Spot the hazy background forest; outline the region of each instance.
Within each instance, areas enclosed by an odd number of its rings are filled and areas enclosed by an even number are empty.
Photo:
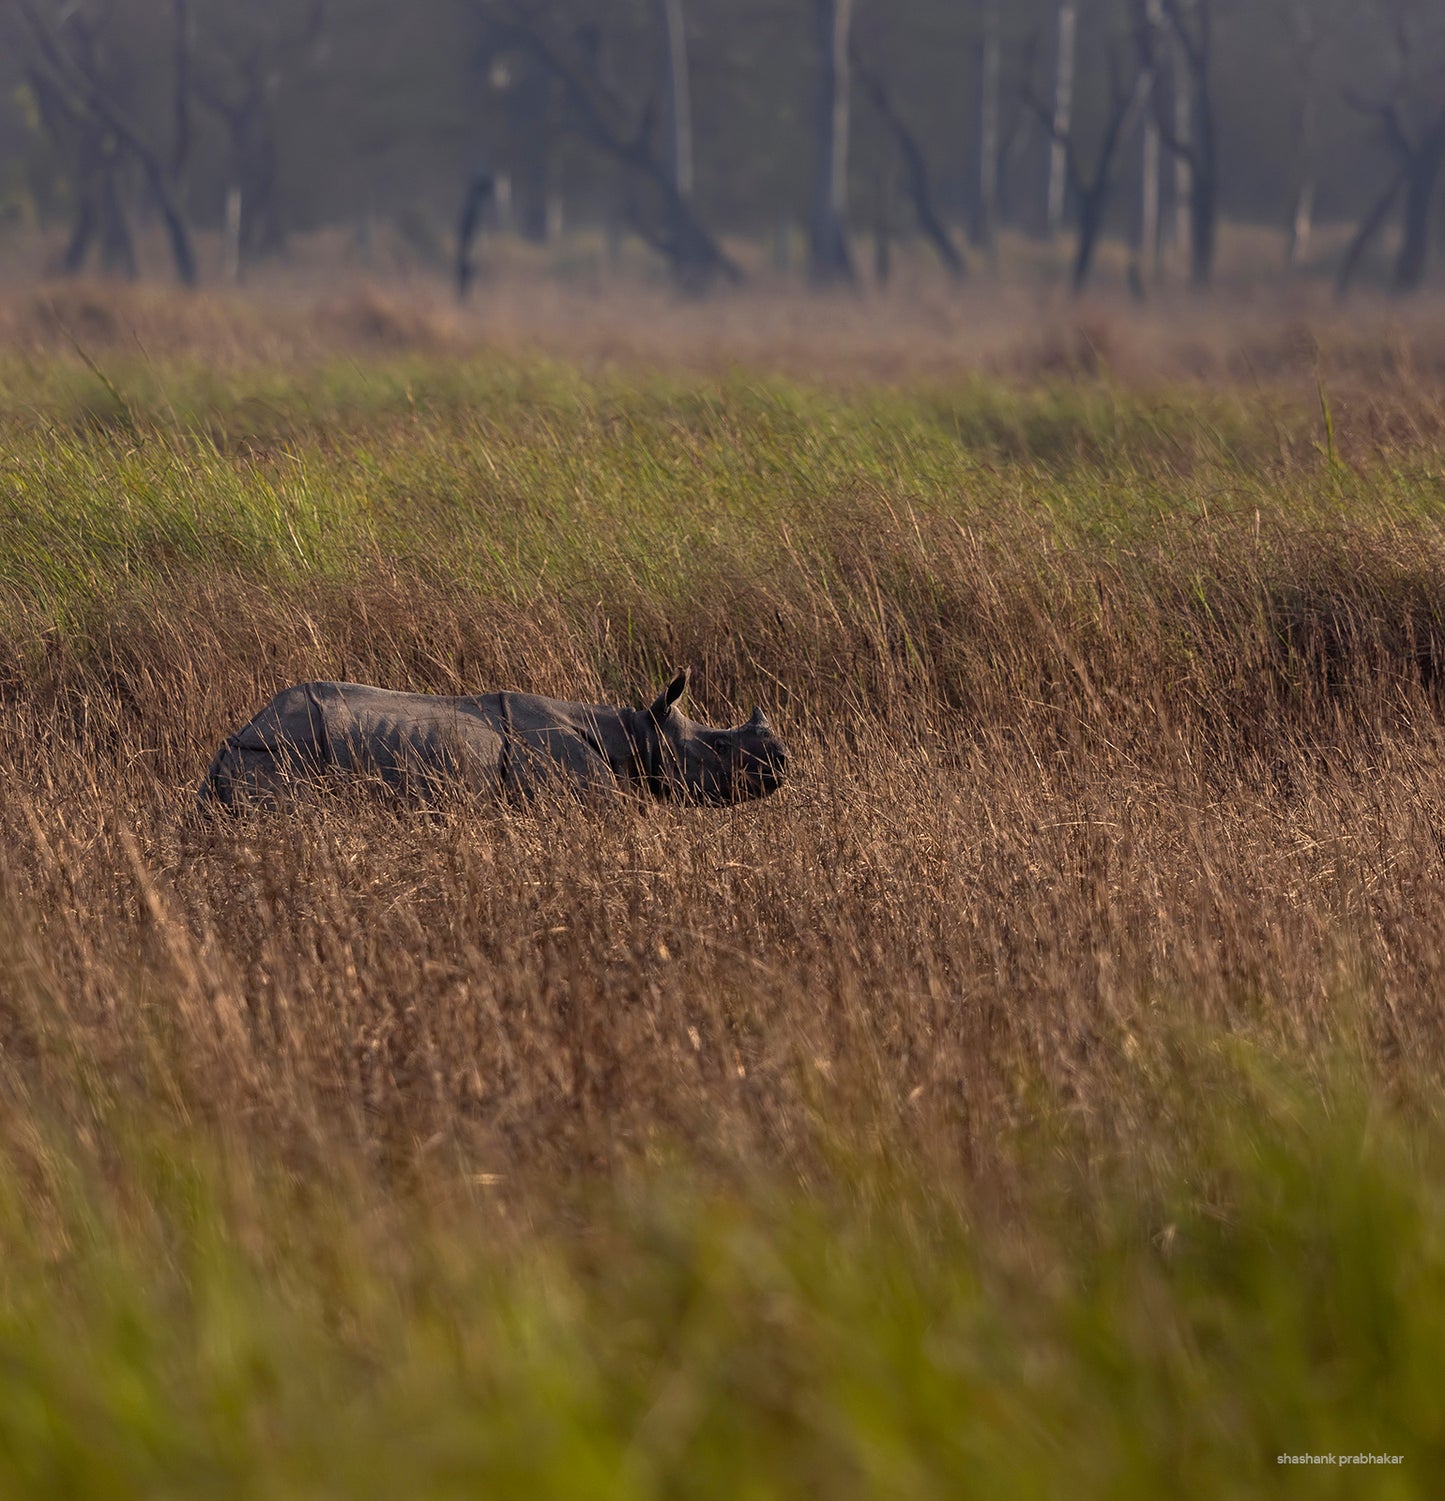
[[[615,0],[259,0],[4,0],[0,77],[0,255],[11,275],[94,273],[220,282],[318,254],[374,275],[406,269],[469,281],[517,261],[560,273],[628,264],[696,289],[750,277],[874,283],[931,259],[949,277],[1004,273],[1035,281],[1152,289],[1281,274],[1413,291],[1436,267],[1445,135],[1445,10],[1429,0]]]

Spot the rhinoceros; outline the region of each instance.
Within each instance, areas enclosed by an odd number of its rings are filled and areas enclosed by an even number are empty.
[[[567,787],[586,794],[629,786],[663,797],[721,805],[767,795],[781,784],[786,764],[786,751],[759,707],[742,727],[718,730],[693,722],[676,708],[689,680],[684,668],[646,710],[570,702],[510,691],[474,696],[438,696],[394,691],[349,682],[319,681],[297,684],[278,693],[252,720],[221,744],[198,794],[200,807],[275,803],[297,784],[356,779],[420,798],[433,797],[448,786],[532,795],[546,787]]]

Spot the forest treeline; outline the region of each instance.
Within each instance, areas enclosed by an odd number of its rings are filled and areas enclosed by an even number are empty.
[[[0,220],[41,227],[55,239],[54,271],[137,274],[137,228],[159,223],[178,279],[198,280],[197,233],[221,234],[224,275],[284,250],[291,235],[343,224],[363,247],[376,224],[387,223],[467,285],[490,230],[543,242],[578,224],[644,240],[688,287],[743,276],[729,244],[748,236],[825,284],[869,276],[886,277],[894,244],[918,240],[957,278],[991,258],[1000,232],[1069,239],[1073,285],[1086,285],[1103,236],[1126,240],[1130,281],[1142,293],[1169,251],[1199,286],[1214,278],[1218,224],[1225,220],[1277,227],[1286,263],[1318,262],[1317,224],[1346,224],[1326,260],[1341,289],[1365,275],[1409,292],[1426,280],[1435,259],[1445,161],[1445,6],[1422,0],[405,0],[0,0]]]

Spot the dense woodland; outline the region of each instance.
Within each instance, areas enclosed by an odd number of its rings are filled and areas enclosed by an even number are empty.
[[[1224,221],[1277,228],[1282,262],[1411,291],[1438,261],[1445,137],[1445,8],[1432,0],[759,0],[191,0],[0,0],[0,218],[9,236],[39,227],[55,242],[52,270],[136,275],[138,230],[161,230],[177,278],[198,279],[197,235],[220,234],[229,276],[315,229],[344,226],[362,248],[382,223],[466,287],[493,232],[544,242],[578,227],[644,241],[682,284],[698,289],[745,274],[733,247],[748,239],[820,283],[887,276],[895,244],[926,246],[955,277],[992,261],[1002,231],[1040,240],[1068,236],[1074,285],[1086,285],[1102,238],[1127,243],[1131,284],[1146,293],[1166,251],[1199,286],[1215,277],[1217,228]]]

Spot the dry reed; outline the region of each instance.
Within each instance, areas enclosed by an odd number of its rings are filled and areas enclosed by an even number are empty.
[[[875,525],[838,544],[841,574],[825,583],[807,565],[749,590],[728,579],[665,620],[622,578],[605,611],[582,599],[499,600],[412,576],[299,592],[216,581],[142,593],[84,651],[61,647],[11,666],[3,742],[4,923],[24,960],[1,977],[6,1071],[31,1090],[53,1047],[78,1048],[108,1081],[144,1075],[157,1034],[181,1046],[176,1090],[222,1120],[409,1160],[446,1148],[507,1174],[622,1160],[656,1142],[805,1172],[822,1121],[893,1141],[937,1171],[989,1161],[1041,1098],[1063,1103],[1106,1137],[1136,1125],[1114,1082],[1141,1034],[1186,1023],[1236,1029],[1305,1058],[1345,1041],[1381,1067],[1436,1068],[1445,1042],[1435,998],[1445,959],[1439,824],[1445,762],[1437,705],[1445,603],[1437,546],[1423,533],[1386,543],[1310,524],[1264,536],[1229,520],[1134,559],[1053,546],[1016,516],[988,529]],[[355,800],[279,816],[194,825],[187,810],[212,744],[281,682],[325,673],[443,692],[503,684],[574,696],[623,695],[671,657],[694,664],[703,712],[729,720],[763,697],[798,750],[796,783],[772,801],[721,813],[661,806],[523,808],[461,802],[425,814]],[[631,648],[618,652],[613,626],[631,619]]]

